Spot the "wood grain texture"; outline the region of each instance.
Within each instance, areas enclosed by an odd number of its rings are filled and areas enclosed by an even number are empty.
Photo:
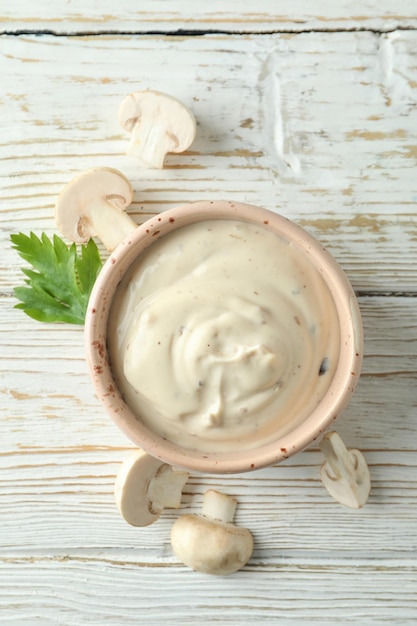
[[[0,276],[0,625],[160,624],[302,624],[415,624],[417,620],[417,485],[417,400],[416,213],[417,191],[417,33],[413,30],[382,35],[369,32],[302,33],[295,35],[213,35],[202,37],[127,36],[57,37],[52,35],[0,37],[0,238],[2,249]],[[53,205],[62,186],[81,169],[103,165],[121,169],[135,185],[135,200],[129,211],[138,223],[157,212],[185,202],[206,198],[252,202],[280,212],[299,222],[333,252],[359,293],[365,333],[365,359],[358,391],[336,426],[350,447],[362,449],[371,468],[372,484],[371,500],[361,512],[344,509],[330,500],[319,479],[320,453],[316,444],[280,465],[242,476],[190,476],[179,513],[200,510],[204,490],[217,487],[239,498],[236,521],[252,530],[256,548],[248,566],[231,578],[219,579],[193,573],[178,563],[170,549],[169,532],[178,512],[166,511],[156,525],[139,531],[122,522],[113,503],[114,476],[131,443],[108,420],[93,394],[84,361],[82,328],[39,324],[13,309],[12,287],[22,282],[21,262],[8,243],[11,232],[54,232]],[[199,123],[197,141],[185,155],[169,155],[164,171],[145,170],[124,153],[128,139],[117,123],[117,106],[126,93],[145,86],[168,91],[192,107]],[[21,27],[73,29],[123,28],[138,10],[138,4],[120,2],[117,19],[106,20],[105,3],[85,3],[84,21],[77,20],[75,2],[38,3],[36,23],[32,5],[17,2],[4,30]],[[344,8],[346,25],[381,27],[392,3],[361,3],[364,20],[355,18],[358,3],[319,4],[331,27],[340,26]],[[191,3],[177,2],[178,14],[170,23],[173,29],[190,17]],[[296,21],[308,4],[296,1],[284,23],[298,29]],[[397,22],[406,28],[411,22],[411,3],[397,3],[394,10],[410,16]],[[219,7],[195,5],[195,24]],[[155,24],[164,4],[156,1],[147,21]],[[305,28],[318,23],[318,13],[305,19]],[[247,21],[251,4],[246,4],[242,19]],[[56,21],[60,9],[67,24]]]
[[[265,566],[260,572],[256,565],[228,580],[198,576],[175,565],[148,567],[136,562],[119,564],[117,560],[64,558],[59,560],[44,558],[27,562],[17,559],[4,566],[1,578],[0,604],[4,596],[14,603],[19,620],[17,624],[41,623],[46,625],[65,624],[103,624],[115,626],[127,623],[159,624],[163,623],[194,624],[223,624],[238,626],[243,623],[252,624],[257,621],[267,625],[282,624],[292,626],[300,623],[300,615],[303,615],[303,624],[390,624],[413,625],[413,617],[395,621],[395,615],[384,608],[388,605],[395,605],[399,615],[413,615],[415,594],[410,566],[391,565],[376,572],[373,568],[333,564],[324,566],[319,562],[306,565],[303,561],[275,566]],[[132,621],[132,614],[139,603],[142,608],[135,615],[136,622]],[[396,592],[399,576],[403,582],[401,593]],[[252,582],[261,578],[264,586],[257,588]],[[16,583],[20,585],[21,593],[16,593]],[[94,596],[88,591],[94,587]]]
[[[313,3],[309,0],[292,0],[291,5],[273,0],[249,1],[243,2],[237,0],[201,2],[190,0],[119,0],[116,4],[109,0],[85,0],[81,3],[74,0],[37,0],[36,5],[29,3],[25,0],[15,0],[14,4],[3,3],[0,25],[6,32],[34,29],[38,31],[48,29],[58,33],[79,32],[109,32],[113,31],[142,32],[153,31],[172,32],[180,29],[188,31],[199,30],[222,30],[234,32],[256,32],[349,29],[371,29],[385,31],[401,28],[415,27],[417,22],[414,0],[398,0],[394,3],[389,0],[341,0],[337,2],[322,0],[318,3]]]
[[[32,230],[53,230],[53,205],[62,186],[80,170],[101,165],[120,168],[132,182],[136,196],[130,211],[139,223],[151,214],[189,201],[206,198],[238,200],[264,206],[298,221],[325,244],[351,277],[355,290],[415,291],[417,180],[414,171],[417,159],[417,37],[414,31],[383,36],[366,33],[243,37],[217,36],[183,39],[115,37],[80,38],[26,37],[0,39],[1,68],[4,90],[0,102],[0,111],[7,123],[0,140],[2,203],[1,224],[4,235],[25,227],[29,218]],[[129,139],[117,123],[117,109],[126,92],[148,87],[164,90],[180,98],[192,108],[198,120],[198,137],[188,154],[168,156],[166,170],[143,170],[134,159],[123,155]],[[16,263],[13,256],[3,279],[9,289]]]

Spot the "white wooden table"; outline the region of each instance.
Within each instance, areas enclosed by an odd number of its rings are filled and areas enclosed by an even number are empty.
[[[417,8],[415,0],[264,1],[120,0],[1,1],[0,14],[0,210],[2,251],[0,265],[1,346],[0,377],[0,623],[9,625],[248,624],[417,624],[417,336]],[[170,550],[169,532],[178,512],[166,512],[157,524],[142,530],[129,527],[118,515],[113,499],[114,475],[131,444],[108,419],[93,395],[84,360],[82,327],[36,323],[14,308],[13,287],[22,283],[21,261],[10,246],[9,235],[18,231],[56,233],[52,207],[62,186],[82,169],[108,165],[124,171],[136,190],[130,213],[139,224],[150,215],[188,201],[222,198],[261,205],[294,219],[326,245],[346,271],[358,295],[364,321],[366,350],[359,390],[336,426],[348,444],[364,451],[374,481],[369,503],[360,511],[350,511],[333,502],[319,481],[320,451],[314,446],[284,463],[246,476],[191,476],[179,513],[199,510],[204,491],[212,486],[238,497],[237,522],[251,529],[255,539],[254,555],[245,569],[227,578],[207,577],[181,566]],[[198,137],[187,154],[169,157],[164,171],[146,170],[124,153],[128,138],[117,122],[118,103],[128,92],[147,87],[169,92],[191,107],[198,121]]]

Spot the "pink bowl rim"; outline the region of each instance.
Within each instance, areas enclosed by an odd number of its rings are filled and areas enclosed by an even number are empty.
[[[304,449],[324,433],[345,408],[359,380],[363,351],[363,334],[360,311],[354,291],[344,272],[327,250],[311,235],[300,226],[274,211],[244,203],[224,201],[200,201],[173,208],[152,217],[142,224],[119,244],[106,261],[98,277],[91,294],[85,321],[85,345],[87,366],[97,397],[112,420],[132,442],[153,456],[171,465],[203,473],[237,473],[252,471],[278,463]],[[290,241],[304,252],[321,273],[334,298],[340,321],[340,356],[335,374],[327,392],[314,411],[298,426],[283,436],[272,442],[254,449],[228,453],[204,453],[183,448],[164,439],[149,430],[136,416],[124,401],[113,378],[107,352],[107,322],[113,296],[125,272],[142,252],[156,240],[173,230],[194,222],[219,219],[247,221],[266,227]]]

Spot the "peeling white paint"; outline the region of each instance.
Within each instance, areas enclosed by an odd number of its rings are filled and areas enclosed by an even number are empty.
[[[381,36],[378,52],[378,59],[381,77],[381,83],[383,92],[387,106],[393,106],[401,110],[405,110],[409,107],[411,103],[416,103],[417,95],[412,93],[412,89],[406,75],[408,71],[408,63],[409,59],[406,48],[404,50],[404,43],[403,34],[399,32],[395,32]]]
[[[285,73],[285,65],[280,62],[279,52],[275,50],[268,54],[262,65],[259,82],[259,93],[262,104],[262,135],[267,152],[273,164],[284,177],[297,177],[301,172],[301,164],[300,159],[292,149],[293,140],[289,128],[289,124],[291,113],[286,107],[285,93],[283,95],[283,80],[280,72]]]

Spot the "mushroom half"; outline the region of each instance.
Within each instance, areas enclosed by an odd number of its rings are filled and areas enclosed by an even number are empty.
[[[142,450],[138,449],[131,452],[122,463],[116,479],[114,493],[117,506],[121,515],[129,524],[139,527],[147,526],[157,521],[164,508],[179,508],[181,501],[182,491],[189,475],[187,472],[179,470],[151,456]]]
[[[340,503],[347,507],[357,509],[362,507],[368,500],[371,488],[371,481],[369,469],[363,454],[358,449],[347,449],[340,435],[336,432],[329,432],[324,436],[319,445],[326,460],[322,465],[320,474],[322,482],[331,496]]]
[[[92,236],[97,236],[103,243],[109,251],[113,250],[122,240],[137,228],[137,224],[125,213],[125,209],[131,204],[133,197],[133,191],[129,181],[122,173],[115,169],[102,167],[84,171],[68,183],[61,192],[55,205],[55,217],[57,226],[62,234],[70,240],[79,243],[86,243]]]
[[[166,153],[179,153],[184,151],[193,143],[196,133],[196,122],[192,113],[181,102],[167,94],[150,90],[133,92],[122,101],[119,111],[119,121],[123,128],[131,133],[131,138],[127,154],[137,157],[150,166],[162,169]]]

